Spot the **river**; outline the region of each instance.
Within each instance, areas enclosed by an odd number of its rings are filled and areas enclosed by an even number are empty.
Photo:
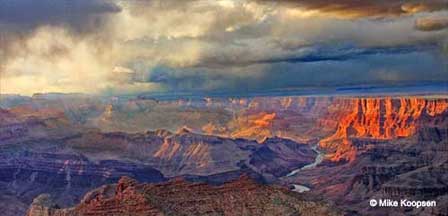
[[[324,157],[324,153],[320,152],[318,149],[318,143],[311,148],[317,153],[317,155],[313,163],[307,165],[300,168],[294,170],[287,174],[286,177],[290,177],[295,175],[301,171],[304,170],[313,168],[320,164],[323,161]],[[303,185],[293,184],[293,188],[292,190],[296,192],[302,193],[310,190],[311,189]]]

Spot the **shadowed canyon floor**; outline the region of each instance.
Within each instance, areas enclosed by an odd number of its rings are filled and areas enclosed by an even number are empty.
[[[29,215],[55,215],[150,214],[180,215],[182,209],[189,215],[234,215],[233,211],[251,214],[280,214],[329,215],[328,205],[333,205],[334,214],[363,215],[444,215],[448,210],[448,99],[441,96],[433,97],[293,97],[213,98],[157,101],[149,98],[99,98],[83,95],[50,95],[40,94],[32,97],[4,96],[0,102],[0,193],[0,210],[7,215],[25,215],[29,208]],[[437,200],[437,208],[370,208],[368,201],[373,198]],[[286,191],[295,184],[308,188],[305,201],[300,193]],[[223,206],[215,201],[223,198],[231,200],[229,206]],[[248,204],[240,210],[232,202]],[[128,203],[127,199],[136,199],[138,203]],[[192,195],[204,191],[197,199]],[[142,212],[129,212],[131,208]],[[193,207],[188,208],[186,203],[192,203]],[[174,205],[167,205],[169,199]],[[241,175],[248,176],[240,180]],[[249,177],[259,183],[252,182]]]

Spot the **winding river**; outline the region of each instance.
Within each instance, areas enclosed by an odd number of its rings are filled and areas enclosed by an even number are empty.
[[[313,168],[320,164],[323,161],[324,157],[324,153],[319,151],[318,148],[318,143],[311,148],[318,154],[316,157],[314,162],[305,166],[294,170],[287,174],[286,177],[290,177],[295,175],[301,171],[304,170]],[[311,189],[303,185],[293,184],[292,186],[295,188],[291,189],[296,192],[302,193],[310,190]]]

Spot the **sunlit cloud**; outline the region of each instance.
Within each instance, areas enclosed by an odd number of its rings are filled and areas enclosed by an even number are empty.
[[[395,0],[389,0],[385,1],[381,0],[366,0],[362,1],[356,0],[335,0],[331,1],[321,0],[282,0],[278,1],[272,0],[255,0],[258,2],[270,4],[282,4],[289,8],[291,13],[300,16],[323,16],[347,19],[367,18],[391,18],[404,15],[412,15],[418,13],[439,11],[448,9],[448,1],[444,0],[429,0],[425,1],[411,0],[407,1]]]
[[[370,84],[404,81],[417,84],[427,78],[423,66],[416,63],[423,57],[433,66],[432,73],[441,82],[446,82],[448,78],[443,76],[446,56],[440,55],[447,48],[446,1],[438,0],[424,1],[334,1],[326,4],[322,1],[286,1],[222,0],[218,1],[200,0],[179,1],[171,0],[157,0],[75,1],[77,6],[63,5],[45,5],[51,1],[45,0],[40,7],[32,10],[35,3],[28,0],[17,0],[21,3],[15,6],[0,4],[0,9],[32,14],[33,17],[19,17],[12,14],[0,14],[0,54],[1,92],[31,94],[37,92],[73,92],[118,94],[158,91],[190,91],[194,92],[209,91],[231,92],[252,91],[310,86],[318,88],[325,85]],[[63,13],[68,7],[73,9],[70,16]],[[349,83],[342,82],[339,77],[354,80]],[[389,65],[390,68],[383,68],[375,64]]]
[[[415,25],[415,26],[418,30],[425,31],[437,31],[442,30],[448,28],[448,18],[444,17],[435,17],[431,18],[425,18],[417,19]]]

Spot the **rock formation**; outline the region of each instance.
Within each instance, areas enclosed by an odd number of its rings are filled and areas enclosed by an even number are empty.
[[[17,109],[13,112],[1,109],[0,118],[5,121],[0,121],[0,146],[2,150],[0,157],[0,192],[4,195],[0,196],[0,208],[4,215],[23,215],[26,206],[37,196],[42,193],[50,194],[55,202],[62,207],[78,202],[82,194],[91,189],[117,180],[119,176],[126,175],[141,181],[150,182],[164,181],[166,177],[182,176],[191,180],[220,184],[224,181],[236,178],[239,174],[247,173],[261,181],[268,179],[274,181],[275,177],[312,162],[314,157],[309,145],[298,143],[291,140],[279,138],[268,139],[261,143],[251,140],[229,138],[198,134],[186,129],[173,133],[163,129],[141,133],[105,132],[83,126],[71,121],[65,114],[38,111],[33,115],[34,109]]]
[[[330,159],[313,169],[301,171],[301,175],[295,176],[287,180],[293,183],[305,184],[311,188],[309,194],[317,196],[323,196],[334,201],[344,208],[356,214],[365,215],[438,215],[445,210],[448,203],[446,196],[448,192],[448,187],[446,183],[448,179],[447,167],[448,163],[448,112],[445,99],[423,99],[417,98],[402,99],[383,99],[355,100],[358,107],[354,106],[352,111],[342,119],[336,133],[320,143],[322,148],[330,153]],[[371,198],[378,199],[382,198],[418,200],[438,200],[437,207],[424,209],[402,208],[372,208],[367,204]]]
[[[408,97],[410,98],[369,98],[349,99],[343,103],[349,103],[350,105],[347,113],[340,116],[337,130],[334,134],[320,141],[320,146],[332,153],[330,159],[334,161],[347,160],[354,160],[356,153],[356,148],[353,144],[352,138],[362,138],[376,140],[389,140],[397,138],[408,137],[414,135],[421,124],[422,119],[434,118],[448,111],[448,100],[444,99],[429,99]]]
[[[241,215],[307,215],[311,216],[336,215],[341,215],[340,211],[320,202],[306,201],[298,195],[283,188],[258,184],[246,177],[218,186],[212,186],[202,183],[189,183],[179,179],[167,183],[155,184],[141,184],[127,177],[122,177],[116,185],[106,185],[88,193],[78,205],[70,208],[60,209],[53,205],[46,196],[40,196],[34,200],[28,212],[28,216],[45,216],[106,215],[143,215],[147,216],[158,215],[230,215],[234,216]]]
[[[23,215],[27,206],[36,198],[29,212],[44,212],[43,214],[60,214],[77,213],[83,209],[96,215],[110,208],[117,212],[137,209],[142,214],[150,213],[168,214],[182,210],[190,211],[186,203],[192,203],[187,198],[198,192],[190,188],[197,187],[204,191],[214,190],[199,200],[208,209],[219,211],[225,207],[210,200],[223,199],[217,195],[231,190],[230,186],[218,186],[243,174],[248,174],[263,183],[298,184],[308,186],[307,197],[322,197],[355,214],[389,214],[389,211],[373,211],[365,206],[369,198],[380,197],[407,197],[415,199],[436,199],[442,207],[447,205],[446,169],[448,154],[448,103],[446,98],[419,97],[373,98],[337,97],[286,97],[218,98],[167,100],[160,101],[143,97],[133,99],[111,98],[97,100],[72,96],[67,101],[61,96],[38,95],[29,99],[12,99],[0,111],[0,193],[0,209],[4,215]],[[117,181],[124,174],[140,181],[160,181],[181,176],[189,181],[210,183],[216,186],[178,181],[162,184],[141,186],[133,180],[123,179],[119,185],[107,185],[91,192],[80,202],[82,194],[95,187]],[[292,177],[283,177],[289,172],[313,162],[317,154],[310,148],[320,140],[319,150],[327,154],[323,162]],[[410,211],[429,215],[444,212],[444,208],[437,208],[432,211]],[[202,213],[199,204],[194,204],[193,213]],[[155,200],[145,196],[148,187]],[[181,201],[179,205],[168,205],[163,198],[174,203]],[[234,192],[251,202],[250,197]],[[291,212],[282,208],[276,209],[282,213]],[[65,208],[75,203],[81,203],[73,208]],[[232,200],[233,193],[224,200]],[[169,191],[160,191],[155,188],[164,188]],[[36,197],[44,192],[52,197],[45,195]],[[131,198],[138,202],[128,203]],[[169,190],[180,191],[171,194]],[[240,208],[231,204],[232,209]],[[271,202],[263,199],[264,204]]]

